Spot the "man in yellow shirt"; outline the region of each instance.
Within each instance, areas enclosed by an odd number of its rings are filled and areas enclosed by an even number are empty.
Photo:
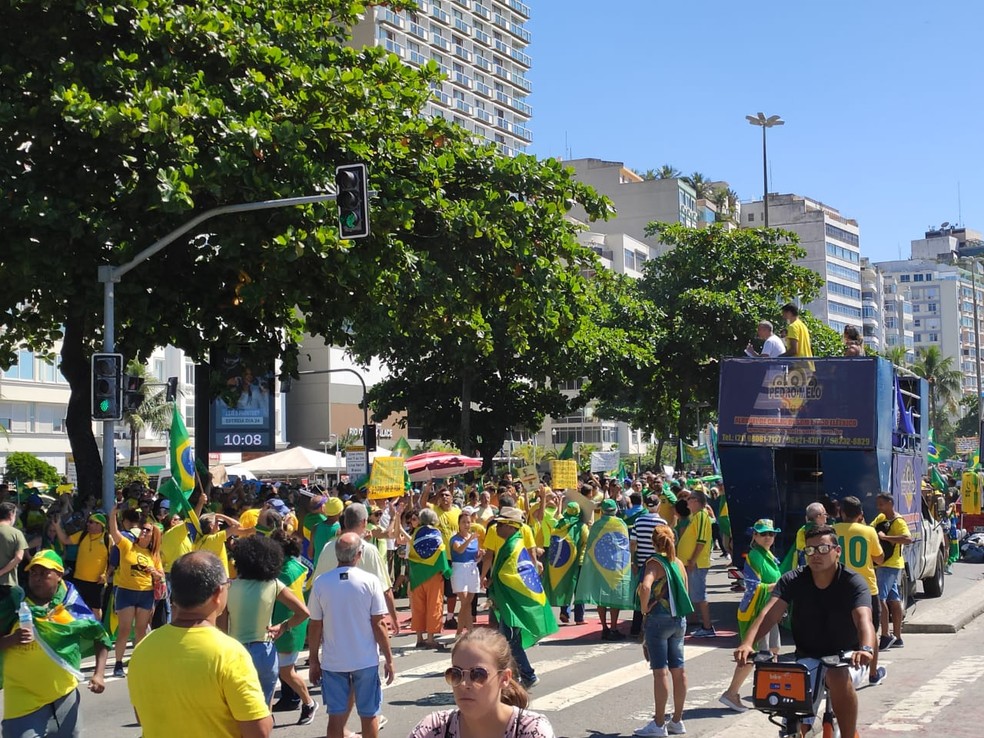
[[[688,586],[690,598],[701,619],[701,626],[693,632],[693,636],[699,638],[717,636],[712,624],[706,592],[706,580],[710,562],[712,543],[712,522],[706,510],[707,504],[706,494],[702,490],[694,489],[686,500],[691,514],[689,523],[681,536],[677,550],[678,557],[686,566],[688,578]]]
[[[188,738],[266,738],[272,733],[273,721],[261,689],[256,669],[246,647],[216,628],[216,618],[226,607],[229,580],[221,561],[211,552],[196,551],[181,558],[172,565],[172,596],[176,611],[172,622],[154,631],[141,641],[132,654],[127,682],[130,698],[138,717],[144,738],[170,738],[177,735]]]
[[[881,650],[893,647],[899,648],[904,646],[901,636],[901,627],[903,616],[903,605],[898,584],[905,565],[902,553],[902,547],[912,543],[911,534],[906,522],[894,509],[894,500],[891,493],[881,492],[876,496],[876,506],[879,513],[870,524],[877,534],[886,559],[876,572],[881,610],[881,636],[878,644]],[[893,634],[889,635],[889,617],[890,615]]]
[[[799,357],[809,357],[813,356],[809,332],[805,324],[799,317],[799,309],[794,303],[788,303],[782,307],[782,314],[787,323],[786,334],[786,351],[782,356]]]
[[[840,508],[845,521],[833,524],[841,549],[841,563],[864,578],[868,585],[871,594],[872,606],[871,610],[874,632],[878,632],[880,625],[880,608],[876,575],[876,566],[882,565],[884,558],[880,542],[877,534],[873,528],[865,524],[861,502],[857,497],[849,496],[840,499]],[[869,683],[873,685],[881,684],[887,674],[885,667],[878,667],[878,656],[879,650],[877,640],[872,655],[869,674]]]
[[[82,730],[79,684],[83,677],[80,671],[82,640],[96,642],[96,664],[87,688],[97,694],[104,692],[104,674],[108,653],[106,633],[74,588],[63,581],[64,565],[57,553],[49,549],[37,553],[27,565],[25,591],[16,590],[13,597],[26,603],[31,613],[31,628],[21,628],[17,616],[0,625],[7,634],[0,639],[0,649],[3,653],[3,711],[2,732],[4,736],[78,736]]]

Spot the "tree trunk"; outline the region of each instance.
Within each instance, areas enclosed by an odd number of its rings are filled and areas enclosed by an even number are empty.
[[[73,315],[67,318],[61,352],[61,372],[68,382],[71,390],[66,417],[66,427],[77,471],[79,496],[82,501],[91,495],[101,501],[102,463],[92,427],[91,412],[91,383],[89,359],[86,355],[83,334],[85,321],[81,316]]]
[[[463,455],[472,456],[470,421],[472,386],[472,374],[470,368],[465,368],[462,373],[461,406],[461,416],[459,432],[459,447]]]
[[[660,437],[658,440],[656,454],[655,459],[656,471],[661,473],[662,469],[662,453],[664,448],[665,442],[664,438]]]
[[[130,441],[130,459],[129,463],[130,467],[136,466],[137,456],[137,430],[134,425],[135,424],[129,423]]]

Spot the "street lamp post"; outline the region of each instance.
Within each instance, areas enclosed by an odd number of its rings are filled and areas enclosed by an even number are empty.
[[[762,127],[763,176],[763,181],[764,195],[763,199],[764,209],[764,227],[769,228],[768,193],[769,188],[768,181],[766,130],[771,127],[784,125],[785,122],[777,115],[766,117],[761,111],[755,116],[749,115],[745,116],[751,125]]]
[[[336,192],[326,194],[278,199],[222,206],[207,210],[166,235],[139,253],[128,262],[120,266],[102,265],[98,267],[98,281],[104,284],[103,352],[110,353],[115,352],[115,284],[121,282],[124,275],[206,220],[222,215],[269,209],[290,207],[336,200]],[[103,424],[103,466],[102,491],[104,510],[109,511],[115,503],[114,466],[111,461],[115,456],[115,420],[105,420]]]

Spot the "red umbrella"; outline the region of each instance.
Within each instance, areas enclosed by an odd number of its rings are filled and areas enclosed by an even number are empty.
[[[424,481],[437,478],[454,476],[481,468],[483,463],[481,459],[443,452],[427,452],[406,459],[406,468],[410,476],[411,481]]]

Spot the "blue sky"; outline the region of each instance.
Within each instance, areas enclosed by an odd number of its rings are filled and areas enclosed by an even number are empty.
[[[531,32],[533,154],[569,158],[591,157],[620,161],[639,171],[669,163],[686,173],[698,171],[713,179],[726,179],[744,200],[762,197],[761,130],[746,123],[746,114],[781,114],[787,125],[769,130],[770,192],[793,192],[823,201],[860,223],[862,254],[876,261],[909,257],[909,241],[947,220],[984,231],[984,83],[984,57],[976,43],[984,20],[984,3],[979,0],[828,0],[816,3],[789,0],[745,2],[666,0],[525,0],[532,7]]]

